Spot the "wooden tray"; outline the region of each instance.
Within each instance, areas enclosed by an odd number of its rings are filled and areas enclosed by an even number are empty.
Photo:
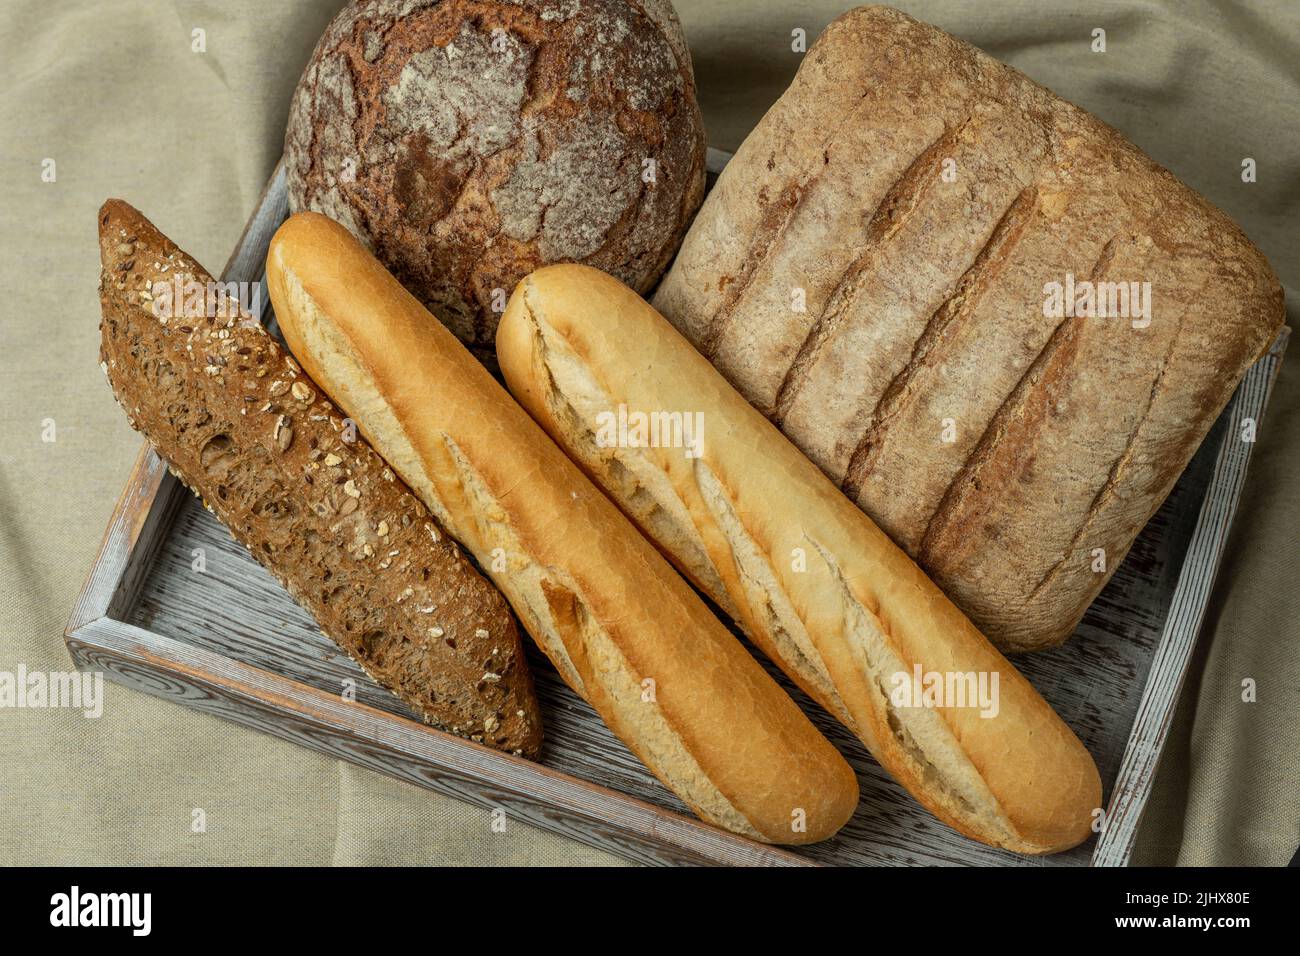
[[[541,764],[496,752],[420,724],[405,705],[370,680],[163,466],[147,444],[142,449],[65,631],[67,646],[78,669],[104,671],[104,677],[462,799],[637,861],[664,864],[922,864],[1125,865],[1234,514],[1252,445],[1240,439],[1243,419],[1260,418],[1287,341],[1287,330],[1252,369],[1183,476],[1066,646],[1015,662],[1081,738],[1099,764],[1109,805],[1101,834],[1073,851],[1046,858],[1024,858],[967,840],[934,819],[882,771],[861,745],[774,669],[770,670],[857,769],[863,800],[852,821],[832,840],[794,852],[761,844],[701,824],[647,772],[535,649],[529,652],[544,713],[546,745]],[[226,281],[264,280],[264,258],[272,234],[288,214],[284,170],[278,166],[222,277]],[[710,149],[709,166],[714,175],[729,157]],[[203,549],[205,571],[192,570],[197,549]],[[355,703],[341,692],[355,686]]]

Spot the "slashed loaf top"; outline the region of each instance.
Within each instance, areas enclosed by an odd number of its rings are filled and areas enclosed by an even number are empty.
[[[1282,289],[1265,258],[1226,216],[1100,121],[964,42],[887,7],[862,7],[835,20],[809,51],[792,85],[748,137],[711,192],[653,302],[698,348],[905,549],[997,644],[1013,651],[1064,641],[1169,490],[1251,363],[1268,347],[1283,323]]]

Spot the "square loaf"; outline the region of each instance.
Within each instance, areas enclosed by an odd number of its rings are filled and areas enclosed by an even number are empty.
[[[1244,374],[1278,334],[1284,318],[1282,289],[1264,256],[1225,215],[1105,124],[971,46],[888,7],[863,7],[838,17],[810,49],[793,83],[741,146],[702,208],[653,302],[732,382],[912,556],[993,641],[1007,651],[1047,647],[1065,640],[1171,488]]]

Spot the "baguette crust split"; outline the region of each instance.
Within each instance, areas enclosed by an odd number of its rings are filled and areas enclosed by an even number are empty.
[[[853,770],[653,547],[554,444],[477,361],[343,227],[320,215],[306,213],[292,216],[275,235],[268,258],[268,286],[283,332],[301,362],[358,424],[360,430],[493,579],[559,672],[659,779],[704,820],[762,841],[796,844],[829,838],[850,818],[859,796]]]
[[[748,635],[805,690],[856,733],[882,764],[934,814],[968,836],[1026,854],[1065,850],[1086,838],[1102,795],[1098,770],[1084,746],[1032,687],[903,552],[757,411],[655,310],[617,280],[587,266],[561,265],[538,269],[517,287],[498,330],[498,360],[512,392],[551,435],[697,585],[739,621]],[[890,700],[896,674],[911,674],[918,664],[924,673],[997,675],[997,713],[990,717],[970,706],[897,706]],[[679,447],[610,446],[599,435],[601,416],[624,405],[629,412],[702,414],[704,427],[696,458]]]

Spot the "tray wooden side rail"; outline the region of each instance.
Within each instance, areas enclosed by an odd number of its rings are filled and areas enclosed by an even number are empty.
[[[541,764],[516,758],[431,729],[368,677],[330,642],[272,578],[169,473],[148,445],[143,447],[68,623],[66,641],[77,667],[104,672],[106,678],[435,790],[640,862],[655,864],[811,865],[931,864],[1122,865],[1126,862],[1235,509],[1252,446],[1240,440],[1242,420],[1260,418],[1286,344],[1286,331],[1250,373],[1177,486],[1066,646],[1016,662],[1089,747],[1098,761],[1110,806],[1100,836],[1065,854],[1030,860],[968,841],[930,817],[874,763],[857,742],[769,665],[769,669],[856,768],[864,795],[857,814],[836,838],[795,852],[760,844],[701,824],[645,770],[538,653],[530,653],[548,736]],[[261,281],[268,241],[288,212],[283,170],[278,166],[222,277],[225,281]],[[715,174],[729,157],[711,149],[709,167]],[[203,552],[205,572],[193,568],[196,549]]]
[[[1254,439],[1286,348],[1290,330],[1285,327],[1268,351],[1247,373],[1201,451],[1217,447],[1213,472],[1193,531],[1142,696],[1107,812],[1106,836],[1094,854],[1094,865],[1123,865],[1127,863],[1192,654],[1241,495]]]

